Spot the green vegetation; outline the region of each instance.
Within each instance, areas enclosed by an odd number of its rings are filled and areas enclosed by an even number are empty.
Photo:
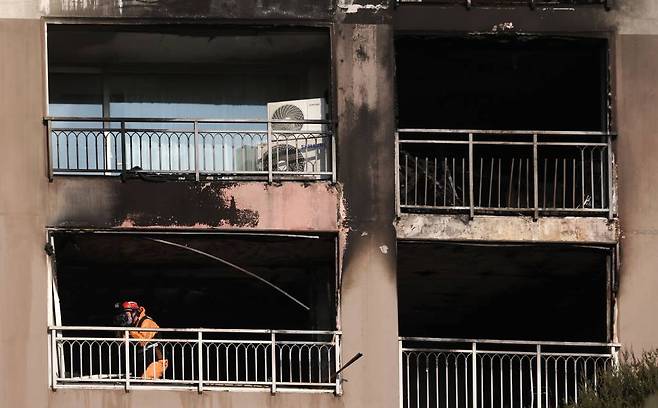
[[[612,369],[602,373],[599,378],[596,390],[591,387],[582,389],[579,393],[579,400],[577,404],[573,404],[568,408],[621,408],[642,407],[647,398],[658,392],[658,350],[647,352],[638,357],[631,353],[626,352],[622,353],[620,366],[616,369]]]

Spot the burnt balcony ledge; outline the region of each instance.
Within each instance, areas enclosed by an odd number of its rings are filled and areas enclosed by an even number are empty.
[[[220,180],[258,180],[271,181],[295,180],[302,181],[325,180],[335,181],[335,141],[331,123],[323,120],[269,120],[170,118],[100,118],[78,117],[45,117],[44,121],[47,136],[49,177],[51,182],[55,176],[99,176],[146,179],[211,181]]]
[[[620,237],[619,224],[617,220],[610,220],[604,217],[544,217],[534,220],[530,217],[488,216],[478,216],[470,221],[466,215],[412,214],[402,214],[396,222],[397,237],[401,240],[424,241],[486,241],[509,242],[559,243],[615,245]]]

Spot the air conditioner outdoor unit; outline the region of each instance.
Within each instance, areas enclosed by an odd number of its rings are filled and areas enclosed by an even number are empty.
[[[313,123],[272,123],[272,170],[276,172],[324,172],[330,169],[329,145],[330,141],[327,124]],[[268,120],[275,121],[279,120],[284,121],[327,120],[327,106],[325,100],[321,98],[295,100],[267,103]],[[267,143],[261,143],[255,146],[242,146],[236,152],[236,170],[257,170],[264,171],[268,170],[269,155]],[[241,163],[247,163],[246,167]]]

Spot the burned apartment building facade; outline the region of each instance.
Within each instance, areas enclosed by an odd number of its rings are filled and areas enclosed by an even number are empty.
[[[651,0],[423,0],[280,0],[276,1],[0,0],[0,163],[0,406],[101,406],[380,407],[558,406],[577,399],[579,387],[616,362],[620,349],[646,350],[658,346],[658,332],[654,324],[658,211],[653,203],[657,121],[658,9]],[[146,343],[115,327],[113,305],[122,300],[138,300],[162,328]],[[161,378],[146,378],[142,373],[154,359],[168,362]]]

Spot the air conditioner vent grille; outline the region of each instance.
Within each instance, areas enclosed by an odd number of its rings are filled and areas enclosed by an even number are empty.
[[[271,120],[284,120],[301,121],[305,120],[304,114],[300,108],[294,105],[290,104],[286,104],[276,109],[272,115]],[[274,123],[271,128],[276,131],[300,131],[303,127],[303,123]]]

